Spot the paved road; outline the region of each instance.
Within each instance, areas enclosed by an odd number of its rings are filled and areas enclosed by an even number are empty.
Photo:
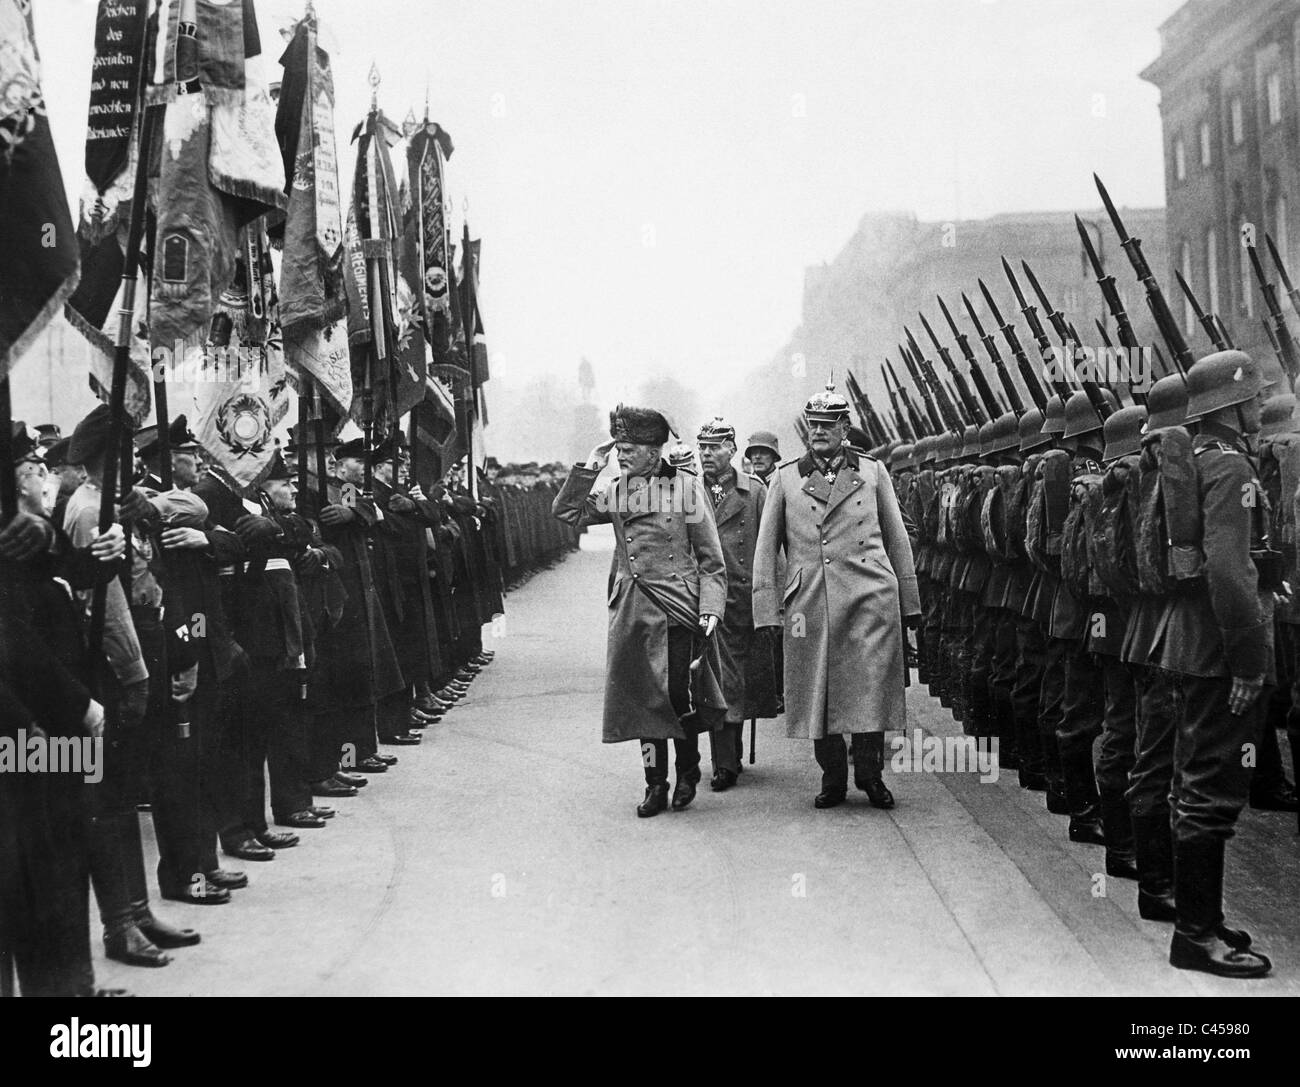
[[[605,632],[604,588],[612,537],[598,529],[572,558],[511,594],[495,662],[419,749],[397,749],[402,763],[354,799],[338,801],[339,817],[269,864],[243,864],[253,883],[224,908],[162,904],[165,917],[202,928],[204,941],[163,970],[132,969],[98,960],[100,983],[124,985],[143,995],[226,994],[1039,994],[1300,994],[1300,863],[1294,817],[1247,812],[1230,854],[1229,918],[1248,927],[1278,965],[1271,979],[1237,984],[1175,971],[1165,964],[1169,928],[1138,919],[1132,883],[1098,880],[1102,851],[1067,843],[1064,822],[1008,777],[988,784],[969,774],[894,774],[895,811],[875,811],[860,793],[839,810],[813,810],[819,775],[808,743],[785,740],[781,721],[759,722],[758,761],[727,795],[703,791],[691,810],[639,821],[632,810],[643,792],[636,746],[599,743]],[[934,734],[960,731],[921,690],[909,692],[911,721]]]

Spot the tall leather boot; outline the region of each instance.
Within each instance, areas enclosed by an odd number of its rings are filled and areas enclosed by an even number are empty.
[[[884,732],[879,732],[852,734],[851,743],[854,756],[854,782],[856,787],[866,793],[872,806],[886,810],[894,807],[895,803],[893,795],[883,781],[884,753]]]
[[[193,945],[200,942],[200,934],[195,930],[187,928],[177,928],[155,917],[151,912],[144,861],[142,840],[137,819],[132,812],[124,837],[124,851],[125,873],[133,920],[136,926],[145,938],[159,948],[174,948]]]
[[[100,814],[92,820],[90,836],[91,877],[104,928],[104,943],[107,957],[131,965],[158,967],[167,965],[171,960],[140,929],[135,920],[135,908],[131,899],[132,831],[138,840],[139,832],[136,813],[132,811]]]
[[[1110,877],[1138,880],[1139,872],[1136,864],[1133,826],[1127,800],[1122,793],[1115,795],[1109,792],[1101,792],[1100,797],[1101,821],[1105,842],[1106,872]]]
[[[1101,822],[1101,812],[1090,748],[1076,751],[1061,751],[1061,762],[1065,796],[1068,803],[1070,818],[1068,835],[1071,842],[1104,845],[1105,839]]]
[[[1010,703],[1017,748],[1020,760],[1019,775],[1019,787],[1035,791],[1047,791],[1047,779],[1043,769],[1043,759],[1036,715],[1016,714],[1015,709],[1016,703],[1014,697]]]
[[[1154,812],[1131,815],[1135,857],[1138,874],[1138,903],[1139,915],[1146,920],[1168,922],[1176,920],[1173,882],[1174,860],[1169,810],[1163,807]]]
[[[1001,694],[990,686],[989,693],[990,717],[989,734],[998,740],[999,769],[1004,770],[1021,770],[1022,764],[1013,705],[1009,695]]]
[[[838,733],[813,741],[815,759],[822,770],[821,790],[814,800],[814,806],[819,809],[831,808],[843,803],[847,794],[848,764],[847,751],[843,736]]]
[[[1222,901],[1225,841],[1200,838],[1177,842],[1175,846],[1175,892],[1177,917],[1169,955],[1170,964],[1181,969],[1193,969],[1228,978],[1254,978],[1266,976],[1271,969],[1271,961],[1263,954],[1247,946],[1234,946],[1224,937],[1235,930],[1226,930],[1223,924]]]
[[[667,809],[668,799],[667,740],[643,740],[638,741],[642,750],[646,790],[644,799],[636,809],[638,817],[645,818],[654,816]],[[647,746],[653,749],[652,755],[647,756],[646,751]]]

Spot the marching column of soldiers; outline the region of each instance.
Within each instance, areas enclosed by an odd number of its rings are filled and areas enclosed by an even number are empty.
[[[96,987],[90,947],[89,889],[93,887],[108,958],[134,966],[165,967],[172,951],[200,942],[200,932],[165,921],[150,899],[207,907],[231,903],[251,879],[219,859],[269,863],[336,815],[330,803],[356,797],[399,762],[389,748],[412,746],[461,701],[495,654],[483,644],[483,627],[503,615],[503,592],[577,547],[577,534],[548,516],[557,487],[550,467],[489,465],[474,496],[456,466],[427,494],[408,479],[409,454],[397,434],[368,452],[361,441],[341,442],[328,451],[327,479],[298,494],[296,460],[315,448],[296,439],[277,452],[261,483],[245,488],[204,457],[183,416],[174,419],[162,444],[154,426],[134,435],[135,476],[107,533],[97,528],[111,428],[108,408],[101,405],[63,439],[54,428],[13,424],[19,512],[0,532],[0,737],[102,737],[101,781],[76,773],[0,773],[0,987],[27,995],[124,995],[125,990]],[[148,809],[159,848],[155,895],[151,891],[138,819]],[[102,607],[100,644],[92,644],[90,616]],[[170,460],[170,487],[162,483],[163,448]]]

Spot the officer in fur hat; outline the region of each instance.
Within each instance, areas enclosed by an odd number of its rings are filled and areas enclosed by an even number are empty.
[[[616,546],[608,588],[609,622],[603,734],[604,742],[639,740],[647,788],[637,816],[652,817],[668,807],[667,740],[674,740],[677,781],[670,805],[679,812],[693,801],[700,778],[698,733],[722,726],[728,705],[719,680],[720,665],[714,633],[726,610],[727,575],[711,503],[698,476],[676,470],[661,458],[672,428],[658,410],[620,406],[611,413],[610,440],[595,447],[585,465],[575,465],[553,503],[552,515],[569,525],[613,524]],[[592,492],[612,450],[616,450],[621,475],[593,496]]]

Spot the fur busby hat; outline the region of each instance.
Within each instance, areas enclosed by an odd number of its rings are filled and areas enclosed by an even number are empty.
[[[654,409],[633,407],[620,404],[610,414],[610,435],[614,440],[649,446],[661,446],[666,444],[671,433],[676,438],[677,433],[664,415]]]

